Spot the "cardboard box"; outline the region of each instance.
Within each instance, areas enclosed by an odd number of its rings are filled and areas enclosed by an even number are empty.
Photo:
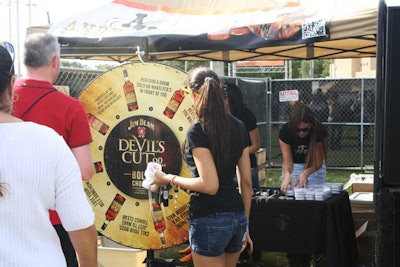
[[[258,171],[259,185],[262,186],[266,186],[266,170],[265,165],[263,165],[258,167]]]
[[[146,251],[138,251],[134,249],[124,249],[118,248],[102,247],[98,247],[98,265],[102,267],[130,267],[134,266],[139,267],[143,267],[147,266],[143,262],[147,257]]]
[[[373,192],[373,183],[353,183],[352,186],[352,192]]]
[[[373,192],[355,192],[349,196],[349,198],[351,205],[353,219],[358,253],[358,259],[359,263],[363,266],[373,266],[374,260],[376,239],[377,221],[377,216],[375,210],[375,206],[373,200]],[[364,190],[367,188],[357,188],[357,184],[352,184],[357,191],[359,189]],[[361,183],[362,186],[370,186],[373,184],[365,184]]]
[[[371,192],[355,192],[349,196],[349,201],[350,199],[351,206],[353,213],[357,211],[372,211],[374,210],[373,193]]]
[[[353,193],[356,192],[373,192],[373,175],[371,174],[352,174],[349,180],[344,186],[344,190],[347,190],[350,186],[351,188]]]
[[[357,245],[358,257],[358,261],[361,266],[374,266],[374,260],[376,240],[377,218],[375,210],[363,210],[353,210],[353,217],[354,225],[356,230],[355,232]],[[365,192],[360,192],[363,194],[368,194]]]
[[[98,245],[98,267],[133,267],[131,266],[139,267],[144,267],[147,265],[143,261],[147,258],[147,251],[143,250],[126,247],[112,241],[100,235]]]
[[[261,165],[265,166],[266,165],[267,153],[266,149],[265,148],[261,148],[255,153],[257,161],[257,166],[263,166]]]

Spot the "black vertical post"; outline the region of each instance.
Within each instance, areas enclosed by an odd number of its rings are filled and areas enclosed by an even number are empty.
[[[154,250],[147,250],[147,256],[145,260],[145,261],[147,267],[151,267],[151,262],[154,258]]]

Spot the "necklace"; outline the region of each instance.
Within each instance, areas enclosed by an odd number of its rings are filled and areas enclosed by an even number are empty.
[[[54,89],[53,85],[52,87],[41,86],[33,85],[29,85],[25,83],[21,84],[16,84],[16,86],[26,88],[44,89]]]

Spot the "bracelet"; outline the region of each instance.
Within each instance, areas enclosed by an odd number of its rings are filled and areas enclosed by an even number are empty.
[[[174,186],[174,180],[176,177],[176,175],[175,175],[171,178],[170,183],[171,184],[169,185]]]

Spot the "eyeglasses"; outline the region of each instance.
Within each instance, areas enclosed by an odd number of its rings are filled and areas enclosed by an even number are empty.
[[[296,128],[297,133],[298,133],[302,132],[307,133],[311,131],[311,127],[307,127],[303,128]]]
[[[14,48],[12,44],[8,42],[0,42],[0,46],[1,46],[7,50],[7,51],[10,55],[12,59],[12,63],[10,67],[10,69],[8,73],[10,76],[12,71],[13,70],[15,57],[15,52]]]

